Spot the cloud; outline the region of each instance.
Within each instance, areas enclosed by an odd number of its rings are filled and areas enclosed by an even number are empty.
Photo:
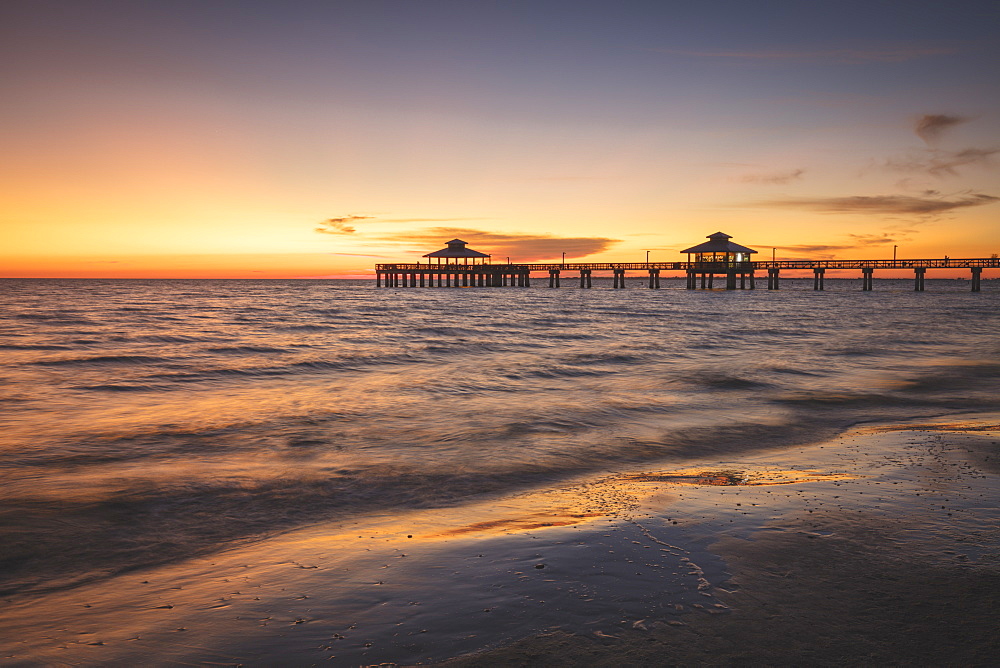
[[[751,174],[747,174],[739,177],[739,181],[745,183],[755,183],[773,185],[782,185],[798,179],[805,173],[805,169],[800,169],[778,172]]]
[[[355,221],[360,220],[372,219],[372,216],[365,216],[350,215],[342,217],[328,219],[319,224],[315,231],[320,233],[337,235],[346,234],[352,234],[356,232],[356,228],[349,224]]]
[[[812,210],[830,213],[858,213],[920,215],[937,215],[958,209],[991,204],[1000,201],[999,197],[978,193],[968,193],[953,199],[897,195],[835,197],[827,198],[802,198],[761,202],[756,205],[784,208]]]
[[[558,259],[564,251],[567,258],[579,258],[606,250],[621,240],[599,237],[556,237],[551,235],[511,234],[485,231],[469,228],[447,227],[434,227],[416,231],[383,236],[380,240],[422,246],[427,252],[438,250],[447,241],[454,238],[461,238],[469,243],[469,247],[498,257],[511,257],[513,261],[524,262]]]
[[[989,166],[991,156],[1000,153],[1000,149],[969,148],[956,151],[945,151],[933,149],[888,159],[884,166],[893,171],[908,173],[925,173],[938,177],[958,175],[959,168],[973,166]]]
[[[377,222],[400,223],[412,223],[435,222],[454,222],[482,220],[489,220],[486,218],[399,218],[395,219],[385,219]]]
[[[871,62],[903,62],[919,58],[953,53],[954,49],[935,47],[904,47],[892,49],[873,49],[869,50],[859,49],[764,51],[694,51],[659,49],[653,50],[663,53],[703,58],[755,61],[821,62],[831,62],[847,64],[861,64]]]
[[[850,233],[846,235],[855,241],[855,247],[860,246],[887,245],[899,241],[899,239],[886,233],[866,234],[854,234]]]
[[[855,244],[838,245],[826,244],[800,244],[802,245],[780,246],[775,247],[779,250],[786,251],[810,253],[810,254],[827,252],[831,251],[848,250],[856,248]]]
[[[941,114],[925,114],[916,119],[914,127],[915,133],[929,145],[934,144],[940,137],[944,131],[956,125],[966,122],[970,119],[964,117]]]

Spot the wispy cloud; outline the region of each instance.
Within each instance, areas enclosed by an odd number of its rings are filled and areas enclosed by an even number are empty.
[[[804,62],[830,62],[846,64],[860,64],[874,62],[890,63],[907,61],[925,57],[952,54],[955,49],[943,47],[901,47],[888,49],[778,50],[744,51],[706,51],[663,49],[652,49],[657,52],[701,58],[752,61]]]
[[[464,217],[460,218],[399,218],[383,219],[377,222],[398,223],[415,223],[438,222],[458,222],[484,220],[488,220],[488,218],[473,218]]]
[[[910,215],[933,215],[946,213],[957,209],[987,205],[1000,201],[1000,197],[979,193],[969,193],[949,199],[934,197],[919,197],[903,195],[859,196],[818,198],[801,198],[758,202],[755,206],[761,206],[819,211],[829,213],[858,213]]]
[[[925,114],[916,119],[914,126],[915,133],[928,144],[934,144],[946,130],[956,125],[969,121],[970,119],[964,117],[944,114]]]
[[[331,252],[326,254],[330,255],[339,256],[355,257],[378,258],[387,258],[389,257],[384,255],[370,254],[342,253],[337,253]]]
[[[327,219],[318,225],[315,229],[316,232],[327,234],[342,235],[355,233],[356,229],[351,223],[360,220],[364,220],[372,218],[371,216],[348,215],[348,216]]]
[[[606,250],[621,240],[599,237],[560,237],[542,234],[514,234],[484,231],[470,228],[450,227],[434,227],[420,230],[381,236],[381,241],[419,245],[431,251],[441,248],[445,242],[453,238],[460,238],[468,242],[469,247],[498,257],[509,256],[514,261],[528,262],[559,258],[564,251],[568,258],[579,258]]]
[[[889,158],[884,165],[888,170],[905,173],[922,173],[937,177],[958,175],[960,168],[977,166],[986,167],[990,165],[992,156],[1000,153],[1000,149],[988,148],[968,148],[956,151],[948,151],[936,149],[931,149],[911,152],[903,155]]]
[[[782,185],[800,179],[805,172],[805,169],[800,168],[792,170],[772,172],[744,174],[737,179],[744,183],[754,183],[772,185]]]
[[[798,244],[792,245],[774,246],[785,258],[792,257],[803,257],[822,259],[832,259],[839,253],[854,251],[868,247],[886,246],[910,240],[917,231],[912,229],[904,229],[898,226],[890,226],[881,231],[869,233],[849,233],[844,236],[850,241],[837,243]],[[759,244],[757,248],[768,247],[768,244]]]

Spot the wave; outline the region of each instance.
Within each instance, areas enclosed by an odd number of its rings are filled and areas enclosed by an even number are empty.
[[[0,349],[7,350],[74,350],[71,346],[51,344],[0,344]]]
[[[106,355],[102,356],[50,359],[33,361],[29,364],[47,366],[103,365],[142,365],[166,362],[170,358],[140,355]]]
[[[69,389],[105,392],[145,392],[162,391],[167,388],[163,386],[145,385],[113,384],[99,384],[97,385],[92,385],[70,386]]]
[[[205,351],[219,353],[235,353],[239,354],[262,353],[288,353],[293,352],[287,349],[267,346],[240,345],[236,346],[229,346],[206,348]]]

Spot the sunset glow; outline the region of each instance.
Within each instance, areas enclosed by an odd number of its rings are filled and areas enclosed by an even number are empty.
[[[456,236],[482,251],[520,263],[567,259],[597,261],[684,260],[678,251],[721,229],[765,256],[783,258],[889,258],[895,245],[900,258],[987,257],[999,251],[1000,88],[996,85],[996,7],[961,1],[946,12],[902,11],[898,3],[778,3],[765,12],[750,3],[560,2],[486,4],[442,2],[125,2],[114,0],[7,3],[0,38],[7,74],[3,85],[0,277],[243,278],[369,277],[376,262],[412,262]]]

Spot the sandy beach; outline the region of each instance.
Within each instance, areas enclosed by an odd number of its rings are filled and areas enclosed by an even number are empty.
[[[906,424],[860,426],[832,440],[803,447],[752,452],[730,461],[685,461],[682,465],[623,469],[543,488],[451,506],[316,525],[246,544],[212,556],[124,574],[73,589],[6,599],[1,616],[3,665],[344,665],[444,663],[455,666],[528,665],[995,665],[1000,587],[1000,415],[952,416]]]

